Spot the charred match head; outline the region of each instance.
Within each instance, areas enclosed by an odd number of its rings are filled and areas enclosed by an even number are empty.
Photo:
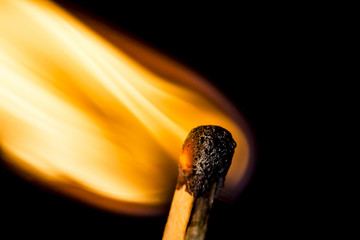
[[[209,192],[210,189],[213,184],[217,182],[217,192],[221,189],[224,183],[225,177],[231,164],[236,144],[232,137],[231,133],[222,127],[210,125],[196,127],[191,131],[184,142],[179,162],[179,177],[183,179],[178,183],[182,185],[185,181],[187,187],[187,191],[195,196],[200,196]]]

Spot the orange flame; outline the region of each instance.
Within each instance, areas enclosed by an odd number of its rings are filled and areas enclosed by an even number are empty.
[[[112,39],[125,49],[119,49],[53,3],[44,1],[18,1],[2,0],[0,7],[0,144],[8,162],[35,181],[104,209],[134,214],[151,214],[170,201],[177,174],[177,166],[182,144],[188,132],[196,126],[208,124],[219,125],[229,130],[237,143],[234,159],[225,184],[224,192],[233,193],[243,181],[250,164],[250,143],[237,112],[217,91],[193,73],[167,58],[118,33],[112,32]],[[103,27],[102,31],[112,31]]]

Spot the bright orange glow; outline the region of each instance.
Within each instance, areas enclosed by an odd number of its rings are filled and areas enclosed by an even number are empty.
[[[194,159],[190,156],[192,156],[191,149],[187,148],[183,150],[179,158],[179,162],[180,166],[183,170],[190,170],[188,169],[192,168],[194,162],[193,161]]]
[[[236,110],[214,89],[195,74],[167,58],[119,34],[112,34],[126,49],[122,49],[109,42],[55,4],[45,1],[21,1],[1,0],[0,13],[0,146],[8,162],[34,181],[99,207],[119,212],[146,214],[141,206],[151,211],[170,202],[177,174],[177,165],[183,142],[189,131],[196,126],[210,124],[222,126],[231,132],[237,144],[233,163],[228,174],[224,192],[231,194],[243,179],[249,165],[250,153],[250,144],[240,124]],[[138,60],[140,54],[143,60]]]

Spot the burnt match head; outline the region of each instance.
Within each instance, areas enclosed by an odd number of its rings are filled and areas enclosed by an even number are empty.
[[[206,193],[208,193],[213,183],[218,183],[218,191],[222,188],[226,175],[231,164],[236,144],[232,137],[231,133],[222,127],[211,125],[204,126],[200,126],[191,130],[183,145],[182,151],[179,162],[180,172],[179,176],[184,176],[186,183],[188,192],[196,196],[200,196]]]

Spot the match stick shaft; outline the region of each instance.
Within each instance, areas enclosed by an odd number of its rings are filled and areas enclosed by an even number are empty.
[[[201,240],[205,239],[207,229],[207,225],[209,216],[213,203],[215,196],[216,191],[217,183],[214,183],[209,194],[210,195],[194,198],[186,189],[186,185],[183,185],[175,191],[167,223],[166,224],[163,236],[163,240]]]
[[[193,201],[194,200],[192,195],[186,191],[186,185],[181,185],[183,186],[175,191],[170,211],[163,235],[163,240],[184,240],[187,227],[190,217],[192,211]]]
[[[207,228],[208,220],[210,215],[210,211],[212,207],[215,196],[216,188],[218,183],[214,183],[211,188],[210,195],[206,197],[200,197],[194,200],[193,209],[190,218],[191,219],[188,225],[185,240],[201,240],[205,239],[206,231],[207,233]]]

